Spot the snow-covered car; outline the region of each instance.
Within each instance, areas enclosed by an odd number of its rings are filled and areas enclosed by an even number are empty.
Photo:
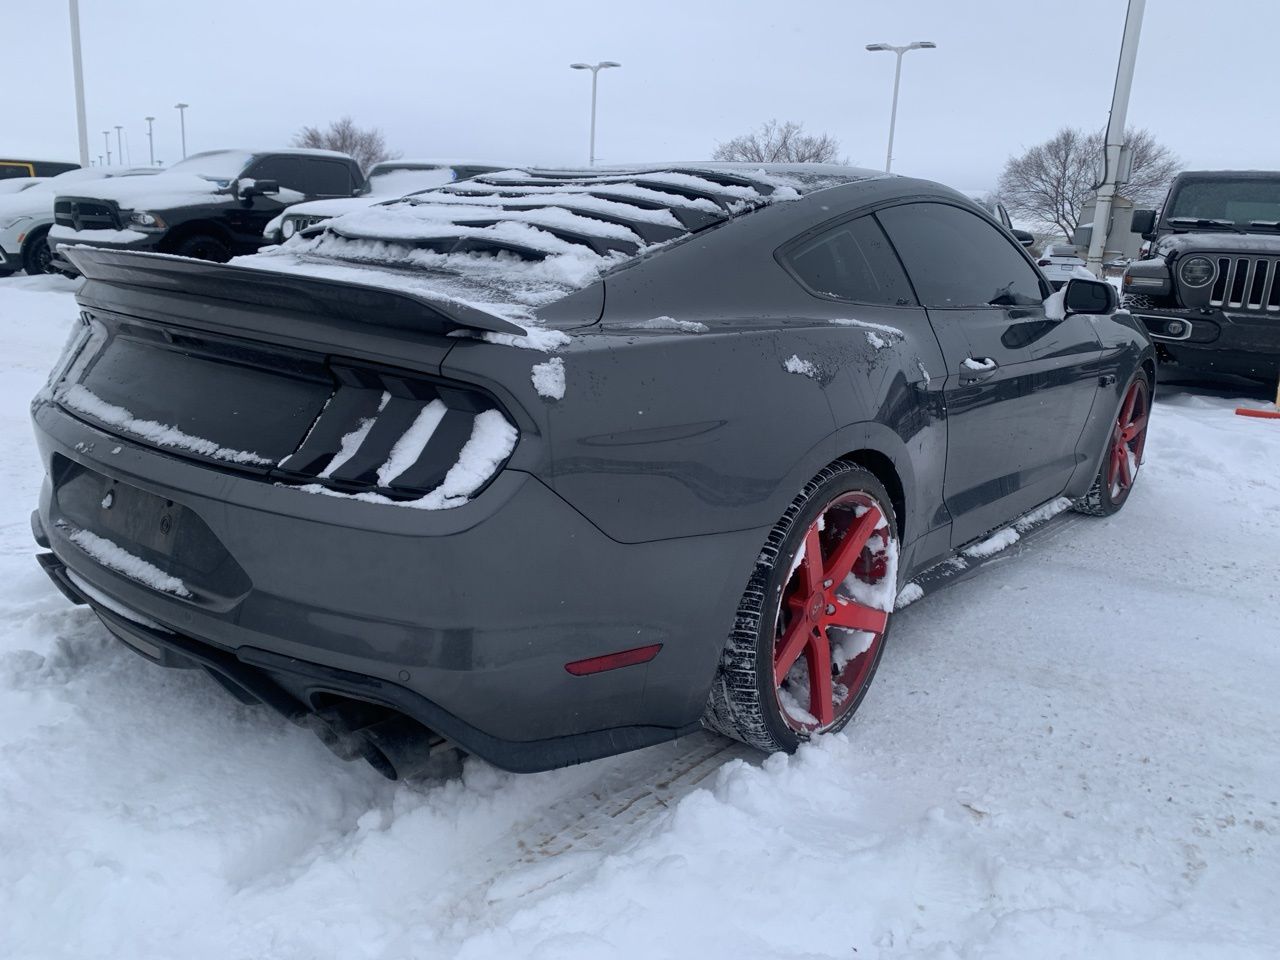
[[[1061,287],[1069,280],[1076,277],[1093,277],[1087,270],[1085,261],[1079,256],[1078,249],[1072,244],[1059,243],[1046,245],[1037,263],[1055,290]]]
[[[144,183],[117,182],[96,184],[89,190],[59,193],[55,207],[55,224],[49,235],[57,267],[74,273],[74,266],[59,253],[59,247],[83,244],[116,249],[151,251],[221,262],[237,255],[255,252],[262,242],[262,228],[286,208],[302,201],[325,198],[349,198],[364,189],[365,180],[354,160],[344,154],[326,150],[286,149],[261,151],[219,150],[193,155]]]
[[[32,525],[44,568],[69,598],[88,604],[120,640],[159,665],[204,667],[245,702],[259,701],[316,730],[340,757],[364,757],[390,778],[419,774],[456,745],[508,770],[543,770],[654,744],[709,726],[766,751],[787,750],[848,723],[872,683],[902,586],[957,553],[1007,545],[1016,518],[1070,506],[1105,517],[1126,504],[1142,461],[1155,367],[1153,344],[1117,305],[1114,286],[1081,278],[1054,294],[1026,251],[983,209],[940,184],[837,165],[706,165],[579,171],[502,171],[354,212],[232,265],[85,247],[70,252],[86,276],[76,334],[31,409],[46,478]]]
[[[154,175],[160,171],[150,167],[92,167],[74,169],[50,178],[16,178],[0,181],[0,277],[24,269],[29,275],[49,272],[51,259],[46,237],[54,221],[54,210],[57,193],[72,189],[74,185],[113,178]],[[11,184],[21,186],[20,190],[10,192],[5,189]]]
[[[266,244],[280,243],[301,231],[337,216],[416,192],[487,173],[508,169],[514,165],[454,160],[393,160],[381,162],[370,169],[365,188],[358,197],[310,201],[293,206],[269,222],[262,233]]]
[[[50,178],[46,177],[21,177],[17,178],[0,179],[0,196],[10,195],[19,193],[39,183],[44,182]]]

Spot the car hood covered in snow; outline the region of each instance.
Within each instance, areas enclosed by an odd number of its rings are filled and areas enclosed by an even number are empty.
[[[149,177],[123,177],[93,182],[82,186],[71,184],[57,195],[113,201],[124,209],[168,210],[188,206],[234,202],[236,199],[229,188],[220,187],[217,182],[193,174],[177,173],[163,173]]]

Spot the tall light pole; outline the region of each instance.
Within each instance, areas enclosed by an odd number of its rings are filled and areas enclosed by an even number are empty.
[[[185,110],[189,105],[181,102],[174,105],[179,112],[180,116],[182,155],[183,159],[186,159],[187,153],[185,135]]]
[[[105,130],[103,131],[107,162],[107,166],[111,165],[111,155],[109,138],[110,130]]]
[[[144,118],[147,123],[147,131],[149,151],[149,165],[155,166],[153,135],[153,127],[154,117],[149,116]]]
[[[117,134],[117,156],[122,166],[125,162],[125,157],[123,148],[121,135],[122,127],[121,125],[115,125],[114,128]]]
[[[579,62],[569,65],[574,70],[590,70],[592,74],[592,90],[589,165],[594,166],[595,160],[595,138],[598,74],[601,69],[620,67],[620,63],[612,61],[602,61],[594,64]]]
[[[928,41],[922,41],[900,46],[881,43],[870,44],[866,45],[866,50],[874,52],[892,52],[896,54],[896,61],[890,126],[885,171],[890,173],[893,155],[893,148],[902,61],[903,55],[910,50],[936,48],[936,43]]]
[[[1122,169],[1130,158],[1125,147],[1125,126],[1142,22],[1145,10],[1145,0],[1129,0],[1105,142],[1103,182],[1097,189],[1094,220],[1087,255],[1086,265],[1098,278],[1103,276],[1106,244],[1110,230],[1113,201],[1121,181],[1128,177],[1128,172]]]
[[[70,25],[77,123],[79,154],[81,167],[89,167],[89,152],[85,106],[79,23],[78,0],[69,0]]]

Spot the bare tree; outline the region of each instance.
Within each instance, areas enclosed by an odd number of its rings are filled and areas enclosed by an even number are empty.
[[[998,195],[1010,212],[1047,227],[1054,227],[1069,239],[1075,233],[1084,203],[1094,195],[1104,155],[1105,133],[1088,134],[1076,128],[1063,128],[1051,138],[1008,160],[999,180]],[[1179,158],[1144,129],[1129,129],[1125,135],[1133,154],[1132,172],[1128,183],[1119,192],[1138,205],[1158,204],[1181,165]]]
[[[367,171],[373,165],[383,160],[393,159],[400,154],[388,151],[383,133],[378,128],[359,128],[348,115],[331,123],[327,130],[305,125],[293,139],[293,145],[299,147],[334,150],[347,154],[355,159],[363,170]]]
[[[815,135],[804,134],[802,124],[790,121],[780,124],[775,120],[769,120],[757,130],[721,143],[713,151],[713,160],[770,163],[803,162],[837,162],[839,142],[827,134]]]

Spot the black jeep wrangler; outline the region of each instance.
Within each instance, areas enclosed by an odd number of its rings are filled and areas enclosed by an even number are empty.
[[[353,196],[363,191],[366,182],[357,163],[346,155],[328,151],[291,149],[268,151],[221,150],[194,155],[151,177],[119,178],[84,183],[75,195],[56,196],[54,207],[55,222],[48,236],[55,268],[71,274],[75,269],[58,248],[79,245],[167,253],[219,262],[256,251],[263,241],[262,232],[266,224],[291,205],[311,200]]]
[[[1274,384],[1280,375],[1280,172],[1246,171],[1199,171],[1181,173],[1173,183],[1161,211],[1135,210],[1132,229],[1151,242],[1148,258],[1129,264],[1123,279],[1124,305],[1143,322],[1155,341],[1164,376],[1230,374]]]

